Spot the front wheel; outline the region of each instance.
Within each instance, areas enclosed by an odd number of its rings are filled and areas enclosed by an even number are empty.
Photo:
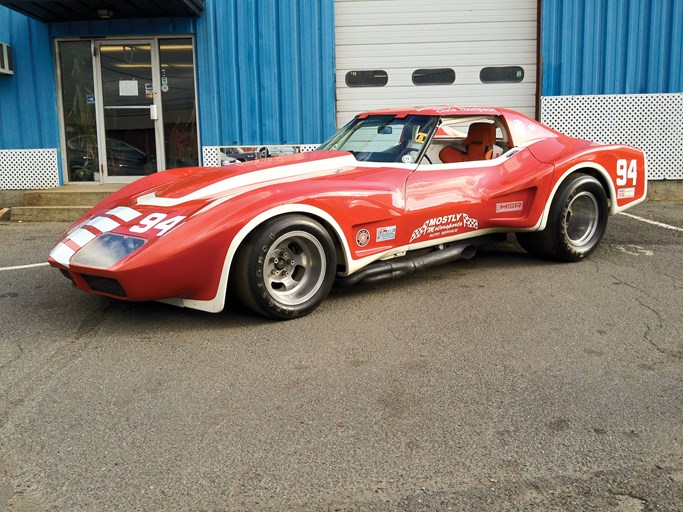
[[[566,180],[557,192],[550,209],[546,227],[543,231],[527,233],[517,233],[516,238],[523,248],[534,255],[568,262],[581,260],[590,254],[598,245],[605,231],[608,214],[608,203],[606,194],[600,182],[592,176],[581,173],[577,173]]]
[[[255,230],[245,241],[238,251],[232,271],[232,289],[243,304],[260,314],[277,319],[287,319],[299,317],[309,313],[318,306],[330,291],[336,272],[336,254],[333,242],[329,234],[317,221],[304,216],[292,215],[272,219]]]

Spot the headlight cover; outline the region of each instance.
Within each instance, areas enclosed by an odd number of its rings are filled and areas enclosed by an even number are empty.
[[[145,239],[129,236],[111,233],[106,233],[94,239],[77,252],[71,259],[71,263],[98,268],[108,268],[115,264],[141,247],[146,241]]]

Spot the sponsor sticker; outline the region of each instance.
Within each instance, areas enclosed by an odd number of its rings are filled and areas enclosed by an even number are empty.
[[[505,213],[509,212],[522,211],[524,207],[523,201],[512,201],[514,202],[496,203],[496,213]]]
[[[376,242],[394,240],[396,236],[396,226],[389,226],[377,228],[376,235]]]
[[[360,230],[359,230],[356,236],[356,241],[358,246],[363,247],[364,247],[369,243],[370,239],[370,232],[366,229],[362,229]]]
[[[635,197],[635,190],[634,186],[629,188],[625,188],[619,189],[617,193],[618,195],[618,199],[633,198]]]
[[[413,231],[409,243],[425,236],[429,238],[445,236],[454,234],[464,228],[474,230],[478,229],[478,220],[470,217],[464,213],[460,213],[436,217],[426,220],[423,225]]]

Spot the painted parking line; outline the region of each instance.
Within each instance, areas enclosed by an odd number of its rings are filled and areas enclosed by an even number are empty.
[[[677,231],[683,232],[683,228],[678,227],[655,221],[624,212],[620,212],[620,214],[636,220],[644,222],[653,225],[672,230]],[[16,270],[39,267],[44,266],[48,266],[50,263],[45,262],[33,264],[7,267],[0,267],[0,271],[7,271]]]
[[[683,228],[678,227],[655,221],[634,215],[625,212],[621,212],[620,214],[649,224],[668,229],[676,231],[680,231],[683,232]]]
[[[49,265],[49,263],[45,262],[44,263],[40,263],[25,265],[6,267],[0,267],[0,271],[4,271],[17,270],[31,268],[40,267]]]

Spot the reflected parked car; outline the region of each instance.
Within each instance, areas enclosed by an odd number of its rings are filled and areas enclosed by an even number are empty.
[[[226,155],[234,158],[241,162],[251,161],[257,159],[266,158],[270,156],[269,151],[267,147],[262,147],[255,151],[246,151],[244,147],[230,146],[232,147],[222,147],[221,149],[222,153]]]
[[[147,175],[156,172],[157,168],[155,156],[147,154],[143,151],[122,140],[111,138],[106,138],[106,150],[108,174],[115,176],[138,175]],[[69,165],[73,176],[76,170],[81,170],[88,167],[89,154],[97,155],[97,138],[93,135],[83,135],[67,140],[67,150]]]

